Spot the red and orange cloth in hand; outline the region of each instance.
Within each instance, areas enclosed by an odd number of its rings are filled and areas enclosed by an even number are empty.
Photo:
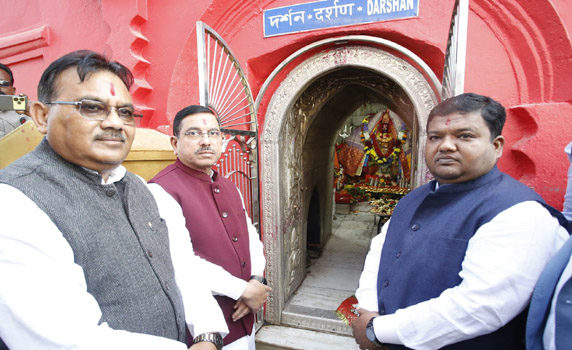
[[[358,315],[356,309],[358,305],[358,299],[353,295],[343,301],[338,307],[335,312],[338,317],[346,324],[351,325],[355,319],[357,319]]]

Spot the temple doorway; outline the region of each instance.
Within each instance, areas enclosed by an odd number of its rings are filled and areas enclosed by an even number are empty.
[[[365,46],[345,46],[317,53],[294,68],[281,83],[267,107],[265,126],[260,138],[262,223],[268,264],[267,275],[273,292],[267,303],[266,318],[268,323],[325,331],[349,335],[350,329],[335,313],[337,307],[355,291],[370,240],[376,233],[380,217],[371,212],[370,199],[376,199],[372,190],[384,182],[395,188],[408,188],[426,182],[426,170],[418,145],[424,142],[424,118],[436,103],[435,90],[422,73],[404,59],[381,49]],[[376,136],[374,129],[381,131],[379,136],[391,136],[393,144],[389,145],[381,138],[375,141],[376,156],[368,152],[369,160],[363,158],[367,148],[342,161],[336,150],[352,132],[367,124],[366,132],[370,138]],[[348,173],[345,180],[335,176],[341,169],[334,164],[347,164],[349,158],[361,168],[362,174]],[[353,197],[346,203],[342,203],[340,192],[345,189]],[[353,195],[353,187],[364,191],[363,199]],[[403,162],[407,163],[405,176]],[[398,156],[402,150],[406,157]]]
[[[358,83],[380,79],[369,73],[351,69],[346,69],[321,78],[316,84],[323,84],[326,79],[346,81],[346,85],[322,109],[309,125],[307,135],[302,145],[302,191],[303,195],[302,218],[308,224],[300,236],[306,246],[305,271],[302,282],[286,302],[282,314],[282,324],[291,326],[350,335],[350,328],[346,324],[351,306],[355,302],[353,296],[357,286],[371,238],[376,234],[380,225],[387,220],[400,197],[410,189],[412,144],[410,137],[412,126],[405,123],[402,118],[387,106],[395,108],[395,104],[388,100],[386,92],[380,92]]]

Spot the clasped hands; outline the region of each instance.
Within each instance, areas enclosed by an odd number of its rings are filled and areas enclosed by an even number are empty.
[[[232,316],[233,321],[235,322],[245,316],[250,312],[256,313],[262,306],[266,300],[269,294],[272,289],[256,280],[253,279],[249,281],[248,280],[245,290],[234,306],[235,311]]]

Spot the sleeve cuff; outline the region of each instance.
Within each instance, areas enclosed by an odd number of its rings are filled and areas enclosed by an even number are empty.
[[[373,325],[376,336],[379,341],[383,343],[396,344],[402,344],[402,343],[397,334],[396,330],[394,326],[396,321],[395,318],[395,314],[376,317],[374,320]]]

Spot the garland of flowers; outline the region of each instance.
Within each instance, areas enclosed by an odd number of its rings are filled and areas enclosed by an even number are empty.
[[[374,148],[372,142],[369,132],[368,127],[368,118],[364,118],[362,122],[363,125],[360,136],[361,141],[364,146],[364,151],[369,158],[377,164],[383,166],[387,165],[391,165],[398,161],[399,154],[402,150],[398,147],[395,147],[392,152],[388,157],[379,157]],[[406,142],[407,137],[406,133],[399,132],[401,134],[398,136],[399,140],[402,144]],[[367,162],[367,158],[364,163],[365,165]]]

